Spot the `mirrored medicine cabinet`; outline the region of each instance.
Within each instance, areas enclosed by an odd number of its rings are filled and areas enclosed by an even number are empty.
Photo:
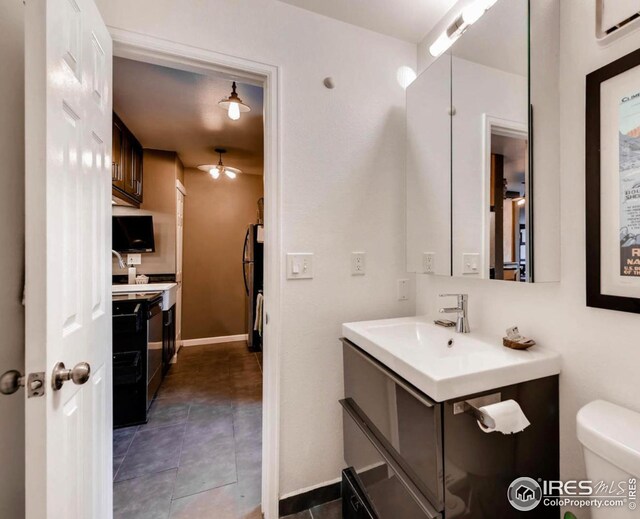
[[[467,29],[449,49],[430,64],[407,89],[407,267],[410,272],[447,276],[470,277],[518,282],[553,281],[558,253],[552,235],[560,236],[549,214],[559,211],[557,172],[549,172],[549,166],[558,168],[555,142],[550,142],[543,159],[545,170],[541,177],[542,189],[534,191],[534,162],[532,133],[536,101],[532,96],[540,90],[546,93],[539,99],[546,125],[554,124],[553,104],[557,101],[548,88],[556,70],[548,69],[541,81],[545,84],[531,90],[530,49],[530,15],[529,0],[498,0],[483,16]],[[534,210],[540,196],[545,196],[545,212],[550,211],[540,222],[544,229],[534,231]],[[539,264],[535,240],[540,231],[548,235],[541,240],[545,258],[541,260],[541,276],[534,270]],[[533,68],[555,66],[549,52],[541,48],[542,63]],[[549,8],[539,16],[553,17],[549,1]],[[553,46],[554,41],[545,41],[541,45]]]

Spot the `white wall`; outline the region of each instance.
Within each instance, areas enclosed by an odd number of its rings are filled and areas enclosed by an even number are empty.
[[[453,276],[464,276],[464,253],[478,253],[481,259],[478,273],[470,276],[489,277],[488,256],[489,230],[484,228],[489,226],[489,190],[491,173],[483,168],[485,160],[483,115],[522,124],[526,130],[527,120],[527,81],[525,77],[452,56],[452,104],[456,112],[452,119],[452,197],[453,201],[452,216],[452,254]]]
[[[640,32],[636,31],[606,47],[599,46],[595,39],[595,0],[561,0],[560,92],[561,184],[561,240],[562,274],[560,283],[527,285],[496,281],[438,278],[419,275],[417,282],[417,314],[433,314],[438,305],[437,294],[441,292],[467,292],[470,296],[470,322],[472,329],[484,331],[499,340],[508,326],[517,324],[523,333],[534,338],[541,344],[560,351],[563,356],[563,370],[560,380],[561,428],[561,477],[578,478],[585,476],[582,455],[575,431],[575,415],[580,406],[596,398],[603,398],[639,411],[638,390],[638,367],[640,363],[640,345],[637,340],[640,319],[638,315],[589,308],[585,307],[585,225],[584,192],[585,74],[640,47]],[[545,198],[537,200],[537,211],[547,211]],[[544,147],[547,141],[538,139],[534,145]],[[554,128],[549,128],[552,138]]]
[[[447,275],[451,273],[451,181],[451,56],[445,55],[421,74],[407,89],[406,105],[407,115],[406,159],[407,267],[408,272],[425,272],[424,253],[433,253],[431,271],[436,274]]]
[[[2,102],[0,122],[0,156],[2,160],[2,188],[0,192],[0,241],[3,249],[0,255],[0,327],[2,331],[2,343],[0,347],[0,373],[10,369],[24,370],[24,311],[21,303],[24,278],[24,71],[23,57],[24,49],[23,13],[24,7],[21,0],[8,0],[0,3],[0,96]],[[2,426],[0,430],[0,517],[24,517],[24,393],[21,389],[17,394],[6,396],[0,395],[0,414]]]
[[[191,2],[188,10],[179,0],[98,0],[102,14],[109,25],[266,63],[281,66],[283,209],[283,241],[284,251],[315,252],[315,278],[310,281],[293,281],[284,283],[281,403],[281,495],[339,477],[342,460],[341,412],[337,401],[342,395],[342,363],[339,342],[341,322],[413,314],[414,301],[396,301],[396,279],[406,277],[404,251],[404,113],[405,93],[395,80],[398,67],[406,65],[416,68],[416,46],[271,0],[202,0]],[[367,251],[367,274],[361,278],[350,276],[350,251]],[[337,85],[334,90],[325,89],[321,80],[332,75]]]

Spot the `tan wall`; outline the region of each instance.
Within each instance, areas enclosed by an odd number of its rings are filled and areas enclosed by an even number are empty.
[[[196,169],[186,168],[185,173],[185,184],[187,195],[185,200],[183,282],[183,339],[225,336],[246,333],[245,316],[245,291],[243,282],[241,261],[244,238],[247,226],[257,221],[257,201],[263,194],[263,177],[252,175],[239,175],[234,181],[224,178],[215,181],[208,175]]]
[[[176,272],[176,180],[182,175],[183,165],[175,152],[145,149],[143,157],[143,202],[140,209],[122,206],[114,206],[113,215],[142,215],[149,214],[153,216],[156,252],[142,254],[142,263],[137,269],[140,274],[168,274]],[[113,274],[126,274],[126,270],[120,269],[114,258],[113,265]]]
[[[3,169],[3,187],[0,191],[0,239],[3,249],[0,259],[0,328],[2,332],[2,344],[0,348],[0,373],[10,369],[24,370],[24,310],[21,303],[24,278],[24,93],[23,39],[24,6],[21,0],[11,0],[0,3],[0,61],[2,68],[0,75],[0,97],[2,104],[0,122],[0,153]],[[4,425],[0,430],[0,518],[19,518],[24,516],[24,389],[13,395],[0,397],[0,416]]]

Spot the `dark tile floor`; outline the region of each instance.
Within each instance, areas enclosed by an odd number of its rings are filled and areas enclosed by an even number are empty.
[[[165,379],[151,408],[148,424],[114,431],[114,519],[260,519],[262,398],[261,358],[248,352],[244,341],[225,344],[182,348],[178,360]]]
[[[342,519],[342,509],[341,500],[339,499],[334,501],[313,507],[313,508],[291,515],[281,519]]]

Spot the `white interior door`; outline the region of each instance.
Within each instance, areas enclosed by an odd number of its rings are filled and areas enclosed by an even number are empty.
[[[176,190],[177,198],[176,238],[176,280],[178,284],[176,299],[176,345],[178,349],[182,345],[181,336],[182,306],[182,288],[183,266],[183,248],[184,208],[185,194],[183,186],[179,185]]]
[[[26,373],[44,372],[45,396],[26,399],[26,519],[99,519],[112,517],[111,407],[111,292],[110,251],[111,225],[110,192],[112,85],[112,44],[110,36],[92,0],[27,0],[25,17],[26,133]],[[54,367],[59,361],[71,368],[82,362],[88,362],[92,371],[87,382],[68,380],[56,391],[52,386]]]

